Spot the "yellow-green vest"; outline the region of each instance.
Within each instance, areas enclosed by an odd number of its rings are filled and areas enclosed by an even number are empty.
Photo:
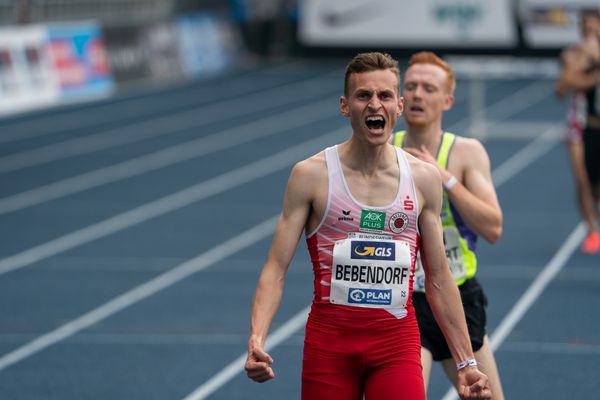
[[[456,282],[459,286],[475,275],[477,267],[477,259],[474,251],[477,239],[477,235],[464,224],[458,213],[454,213],[447,193],[444,189],[443,196],[443,202],[441,214],[442,227],[444,232],[444,241],[447,257]],[[442,168],[447,169],[448,160],[450,151],[455,141],[456,135],[444,131],[436,159],[438,163]],[[406,131],[398,131],[394,137],[394,145],[401,148]]]

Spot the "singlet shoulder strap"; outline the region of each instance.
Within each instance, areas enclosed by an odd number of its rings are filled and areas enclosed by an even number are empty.
[[[398,147],[401,148],[402,148],[403,142],[404,137],[406,132],[403,130],[401,131],[397,131],[394,136],[393,144]]]
[[[448,132],[444,132],[438,153],[437,157],[437,161],[439,165],[445,169],[447,169],[449,154],[454,143],[456,136],[455,134]]]
[[[330,146],[332,147],[327,147],[325,150],[325,156],[328,172],[330,176],[333,173],[337,172],[337,164],[336,160],[337,156],[337,147],[335,146]]]
[[[456,136],[455,134],[448,132],[444,132],[442,138],[438,153],[436,158],[439,165],[444,168],[447,168],[447,165],[450,151],[454,143]],[[394,136],[394,145],[401,148],[407,131],[401,130],[403,131],[397,131]]]

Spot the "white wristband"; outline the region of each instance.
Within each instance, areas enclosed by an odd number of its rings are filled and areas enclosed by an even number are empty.
[[[445,183],[443,183],[443,186],[446,191],[450,190],[451,188],[455,186],[458,181],[456,177],[453,174],[450,179]]]
[[[457,370],[458,371],[468,366],[476,366],[478,365],[476,360],[474,359],[466,359],[468,360],[462,361],[456,364]]]

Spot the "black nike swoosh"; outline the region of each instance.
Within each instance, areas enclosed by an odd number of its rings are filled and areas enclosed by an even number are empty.
[[[344,10],[324,10],[321,17],[325,25],[332,27],[339,27],[351,24],[362,20],[364,21],[370,15],[375,15],[377,12],[373,9],[377,6],[371,3],[372,4],[364,4]]]

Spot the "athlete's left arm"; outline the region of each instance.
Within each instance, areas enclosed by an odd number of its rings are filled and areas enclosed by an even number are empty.
[[[461,173],[457,178],[458,182],[447,191],[450,200],[466,224],[476,233],[490,243],[495,243],[500,237],[502,233],[502,213],[492,179],[488,154],[482,144],[476,139],[457,137],[449,163],[457,162],[461,164],[458,169]],[[442,170],[442,180],[447,183],[452,176],[450,172]]]
[[[413,163],[413,169],[421,207],[419,218],[419,228],[421,235],[421,255],[426,277],[425,283],[427,300],[430,305],[435,318],[443,333],[453,358],[457,363],[474,358],[459,292],[448,266],[443,243],[440,217],[442,192],[440,176],[433,166],[425,164],[420,165]],[[491,395],[487,376],[478,370],[477,366],[470,366],[459,370],[457,380],[457,390],[461,399],[489,399]]]

